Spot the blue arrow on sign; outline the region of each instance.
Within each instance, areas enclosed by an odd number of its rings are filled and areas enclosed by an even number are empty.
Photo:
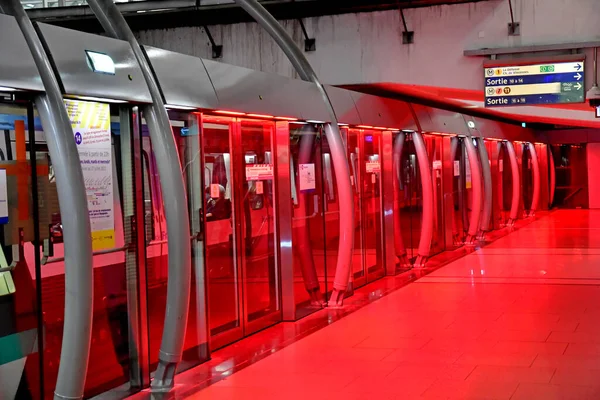
[[[578,71],[581,70],[582,67],[581,64],[577,64],[574,68],[578,70]]]

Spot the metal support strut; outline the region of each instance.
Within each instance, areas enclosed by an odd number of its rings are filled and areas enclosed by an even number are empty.
[[[156,156],[156,161],[159,174],[161,190],[169,199],[163,203],[167,222],[168,242],[168,271],[167,304],[158,366],[151,384],[152,390],[160,392],[170,390],[174,385],[174,377],[177,365],[181,359],[187,323],[191,282],[191,254],[190,231],[187,197],[176,143],[159,86],[153,74],[148,60],[125,20],[112,0],[89,0],[88,3],[96,16],[107,33],[116,38],[128,41],[138,62],[152,98],[152,104],[144,106],[143,110]]]
[[[424,141],[422,135],[417,132],[413,132],[412,137],[415,148],[419,166],[420,177],[421,175],[423,209],[421,231],[417,257],[414,266],[417,267],[423,267],[429,256],[433,235],[434,225],[433,227],[434,219],[433,186],[429,159]]]
[[[472,137],[467,137],[464,141],[466,147],[469,164],[471,170],[473,199],[468,232],[465,242],[468,244],[474,243],[479,228],[482,206],[482,178],[480,165],[477,150],[474,145]]]
[[[508,223],[506,224],[509,226],[513,226],[517,220],[518,214],[519,205],[521,194],[521,189],[519,168],[515,150],[512,142],[508,141],[506,143],[506,147],[509,157],[511,166],[512,182],[512,197],[511,206]]]
[[[493,201],[493,186],[491,168],[485,143],[482,138],[477,138],[478,149],[481,162],[483,182],[483,206],[480,221],[480,232],[479,237],[483,240],[486,232],[490,230],[490,225],[492,213]]]
[[[301,79],[315,84],[320,92],[330,117],[330,123],[324,125],[325,134],[330,148],[338,188],[340,213],[340,234],[338,258],[332,293],[327,305],[334,306],[341,306],[347,289],[351,270],[351,262],[354,233],[354,211],[353,196],[345,147],[339,129],[335,112],[327,93],[307,59],[286,31],[268,11],[255,0],[236,0],[236,3],[252,16],[270,35],[284,52],[294,67]]]
[[[93,284],[91,232],[86,192],[79,156],[75,142],[71,125],[63,100],[59,84],[47,55],[32,23],[18,0],[5,0],[0,2],[0,9],[14,16],[24,36],[33,57],[45,89],[45,93],[38,95],[35,101],[37,110],[41,119],[56,179],[60,211],[62,216],[65,259],[65,301],[64,324],[60,362],[54,398],[58,400],[67,399],[79,399],[83,397],[89,357],[91,338],[93,303]]]

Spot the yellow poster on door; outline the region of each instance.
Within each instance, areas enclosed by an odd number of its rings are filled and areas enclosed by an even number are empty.
[[[110,121],[110,109],[108,104],[74,100],[64,100],[73,130],[74,139],[77,146],[85,184],[91,229],[93,251],[108,249],[115,247],[115,235],[112,160]]]

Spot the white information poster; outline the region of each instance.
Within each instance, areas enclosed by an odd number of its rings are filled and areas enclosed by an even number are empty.
[[[316,188],[315,168],[315,164],[312,163],[308,164],[299,164],[299,187],[300,191],[313,190]]]
[[[246,166],[246,181],[270,180],[274,179],[273,178],[273,166],[270,164],[251,164]]]
[[[366,165],[366,172],[369,173],[379,173],[381,169],[380,166],[380,162],[376,161],[377,162],[367,162]]]
[[[92,246],[94,251],[115,247],[115,231],[112,164],[111,136],[110,125],[110,109],[108,104],[70,100],[64,100],[73,129],[74,139],[77,145],[86,188],[89,213],[92,235]]]
[[[433,168],[434,170],[438,170],[442,169],[442,161],[440,160],[434,160],[433,163]]]
[[[0,224],[7,224],[9,221],[8,203],[7,180],[6,170],[0,170]]]
[[[455,177],[460,176],[460,161],[456,160],[455,162],[454,160],[454,175]]]

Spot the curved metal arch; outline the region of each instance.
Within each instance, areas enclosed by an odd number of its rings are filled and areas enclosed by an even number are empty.
[[[471,214],[469,224],[468,234],[466,240],[467,243],[472,243],[474,240],[478,232],[482,208],[482,177],[478,154],[477,150],[471,137],[467,137],[464,141],[467,152],[467,156],[469,159],[469,165],[471,169],[472,188],[473,198]]]
[[[533,176],[533,191],[532,202],[530,208],[530,216],[534,216],[537,209],[539,203],[540,193],[540,168],[536,150],[534,143],[528,143],[530,154],[532,160]]]
[[[490,225],[492,213],[493,201],[493,185],[491,167],[486,147],[483,138],[479,137],[477,139],[479,155],[481,161],[483,184],[483,205],[480,220],[480,229],[482,237],[490,229]]]
[[[419,165],[423,195],[422,193],[423,209],[421,231],[417,258],[415,262],[415,267],[421,267],[425,264],[430,252],[433,235],[434,212],[433,193],[433,185],[430,164],[424,140],[421,134],[417,132],[413,132],[412,137],[416,152]]]
[[[169,196],[169,201],[165,201],[164,206],[167,221],[168,243],[168,269],[167,302],[158,366],[151,387],[157,391],[167,391],[173,387],[177,364],[181,361],[188,316],[191,282],[191,253],[190,230],[187,197],[176,143],[159,86],[153,74],[147,58],[128,25],[112,0],[89,0],[88,3],[105,30],[113,37],[128,41],[139,65],[151,95],[153,103],[143,108],[151,139],[155,144],[154,148],[162,193]]]
[[[58,81],[42,43],[20,2],[16,0],[5,0],[0,3],[0,8],[14,16],[25,38],[38,70],[46,92],[37,96],[35,103],[40,116],[55,174],[61,215],[66,217],[62,219],[65,254],[65,304],[63,337],[58,375],[54,395],[55,399],[79,399],[83,397],[90,351],[93,307],[93,266],[91,236],[91,231],[84,179],[70,121],[63,100]]]
[[[511,166],[512,182],[512,198],[508,224],[510,226],[514,225],[515,221],[517,220],[518,214],[519,204],[521,195],[521,191],[520,172],[517,158],[514,146],[512,142],[506,140],[506,148],[508,152],[509,157]]]
[[[334,279],[332,292],[328,304],[335,306],[341,306],[347,289],[350,277],[352,252],[354,236],[354,211],[353,196],[345,147],[339,129],[336,115],[328,95],[309,62],[287,32],[267,10],[255,0],[235,0],[246,12],[254,18],[256,22],[264,28],[284,52],[294,67],[301,79],[315,84],[320,92],[330,117],[331,123],[325,124],[325,132],[330,148],[338,188],[340,213],[340,235],[337,267]]]
[[[399,132],[394,140],[393,149],[393,179],[394,201],[393,217],[394,239],[394,244],[395,252],[401,266],[408,266],[409,262],[407,256],[406,248],[405,248],[402,236],[402,230],[400,206],[400,196],[402,173],[402,154],[406,137],[405,133]]]

